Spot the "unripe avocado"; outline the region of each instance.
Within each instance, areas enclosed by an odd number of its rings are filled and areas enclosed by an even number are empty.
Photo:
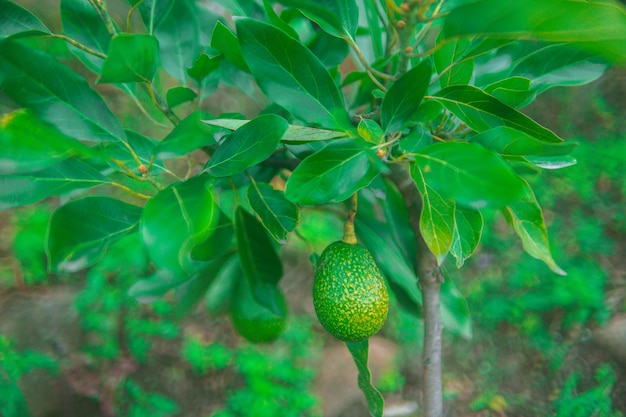
[[[340,240],[329,245],[322,253],[315,277],[313,289],[313,301],[317,317],[325,329],[334,336],[346,342],[355,342],[365,340],[380,330],[386,319],[388,312],[389,299],[384,280],[370,252],[364,247],[358,244],[350,244]]]
[[[248,284],[245,280],[241,280],[237,285],[234,298],[231,307],[231,318],[237,332],[249,341],[255,343],[268,343],[273,341],[278,338],[283,331],[286,325],[287,311],[287,305],[283,295],[277,287],[268,287],[264,289],[268,296],[263,298],[272,304],[269,307],[258,303],[254,296]]]

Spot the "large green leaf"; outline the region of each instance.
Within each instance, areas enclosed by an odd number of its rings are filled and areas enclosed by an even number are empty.
[[[422,197],[422,211],[420,215],[420,230],[423,238],[430,251],[435,255],[439,264],[442,264],[454,241],[454,223],[455,203],[448,198],[444,197],[433,187],[427,181],[423,168],[418,164],[412,164],[410,171],[411,176],[415,183]]]
[[[518,108],[529,103],[537,92],[531,91],[531,81],[529,78],[518,76],[512,76],[514,77],[503,78],[488,85],[484,89],[485,92],[493,96],[509,106],[514,108]]]
[[[260,116],[245,124],[223,140],[208,162],[205,169],[212,175],[218,177],[232,176],[268,158],[276,149],[282,137],[288,128],[288,123],[279,116],[269,114]]]
[[[0,210],[21,206],[37,202],[49,196],[61,196],[73,190],[90,188],[111,181],[90,165],[77,159],[70,158],[43,170],[24,174],[16,174],[0,176]]]
[[[453,85],[438,92],[432,99],[438,101],[447,109],[473,129],[480,132],[499,126],[507,126],[526,133],[542,141],[559,143],[563,140],[551,131],[535,122],[530,118],[480,89],[469,85]]]
[[[502,207],[522,195],[523,189],[523,182],[505,161],[495,153],[477,144],[461,142],[447,142],[434,144],[420,150],[415,157],[415,163],[419,168],[422,178],[416,178],[417,171],[412,168],[412,174],[417,183],[424,182],[437,191],[446,200],[450,199],[462,205],[477,209],[485,207]]]
[[[305,143],[319,141],[324,141],[332,139],[341,138],[346,136],[346,132],[335,131],[304,126],[290,125],[282,138],[280,142],[292,144]],[[210,120],[204,120],[204,123],[214,126],[222,127],[231,130],[235,130],[248,123],[250,120],[230,119],[214,119]]]
[[[471,141],[504,155],[508,155],[527,156],[531,155],[538,156],[551,156],[568,155],[577,147],[577,142],[564,142],[556,143],[543,141],[518,130],[504,126],[499,126],[485,131],[472,137]]]
[[[495,36],[504,39],[522,39],[569,43],[615,62],[626,62],[626,13],[623,6],[615,1],[591,1],[587,2],[571,0],[530,0],[522,1],[479,0],[460,5],[452,10],[444,19],[444,31],[448,37],[472,35]]]
[[[359,21],[359,10],[356,0],[319,0],[315,1],[309,0],[278,0],[284,5],[297,8],[302,13],[310,19],[318,24],[326,32],[334,36],[341,37],[346,36],[352,39],[356,38],[356,33]]]
[[[247,195],[251,206],[258,215],[266,229],[275,240],[280,243],[286,243],[286,238],[288,233],[294,230],[299,220],[299,211],[296,205],[286,199],[283,191],[276,190],[270,184],[253,182],[248,189]]]
[[[459,38],[445,43],[443,33],[439,37],[437,41],[443,45],[433,54],[434,64],[439,77],[439,82],[442,87],[458,84],[468,84],[472,78],[474,67],[473,60],[465,58],[465,53],[470,46],[471,42],[469,38]]]
[[[219,211],[214,201],[213,193],[210,187],[210,180],[205,176],[197,176],[185,182],[176,183],[160,191],[146,203],[141,219],[140,230],[141,236],[151,258],[156,267],[167,271],[176,278],[187,277],[192,273],[196,272],[197,264],[191,257],[192,248],[204,241],[214,232],[214,228],[217,223]]]
[[[151,81],[157,69],[159,45],[157,39],[151,35],[145,34],[118,34],[113,37],[109,45],[108,53],[102,67],[99,82],[106,83],[145,82]]]
[[[224,24],[218,21],[213,30],[211,37],[211,47],[222,53],[230,63],[231,63],[236,67],[244,71],[248,72],[250,71],[242,53],[241,47],[236,35]]]
[[[98,156],[98,153],[80,142],[63,134],[53,127],[34,117],[30,111],[18,110],[0,117],[0,148],[2,152],[0,159],[0,174],[18,174],[41,170],[57,163],[73,155],[90,156]]]
[[[119,122],[102,99],[83,78],[79,77],[76,73],[47,54],[30,48],[17,42],[7,41],[0,41],[0,59],[3,63],[0,67],[0,89],[18,105],[31,109],[36,116],[53,125],[68,136],[94,142],[125,140],[125,135]]]
[[[484,224],[482,215],[480,211],[455,206],[454,213],[454,224],[452,244],[450,248],[450,252],[456,259],[456,264],[458,268],[462,267],[465,260],[469,258],[475,251],[480,241]]]
[[[560,275],[566,275],[566,273],[557,265],[552,256],[549,244],[548,234],[544,220],[542,210],[530,186],[523,180],[523,195],[519,198],[509,203],[503,211],[505,216],[516,232],[521,239],[525,251],[530,255],[545,262],[552,271]]]
[[[46,241],[46,252],[51,270],[55,272],[74,272],[89,266],[99,260],[104,254],[109,245],[135,230],[142,212],[141,208],[110,197],[93,196],[74,200],[56,209],[51,216]]]
[[[368,368],[368,351],[369,341],[367,338],[365,341],[357,342],[347,342],[346,344],[351,354],[359,372],[358,379],[358,383],[359,387],[365,396],[367,401],[371,417],[382,417],[384,409],[384,400],[382,394],[372,385],[370,372]]]
[[[350,140],[341,140],[332,142],[321,150],[305,158],[292,173],[286,184],[286,195],[289,200],[299,204],[311,205],[343,201],[360,189],[366,186],[381,173],[380,166],[372,162],[376,156],[366,143],[360,140],[354,139]]]
[[[429,60],[423,60],[421,63],[404,74],[396,81],[393,83],[385,95],[381,107],[381,121],[383,129],[387,133],[400,130],[411,122],[425,94],[430,83],[432,68]]]
[[[0,38],[23,36],[33,34],[49,33],[48,28],[35,16],[27,10],[9,0],[0,0]]]
[[[332,77],[321,62],[305,46],[282,31],[268,24],[246,18],[237,20],[236,24],[243,55],[247,63],[261,88],[274,102],[283,107],[298,118],[310,124],[324,127],[351,130],[350,118],[344,107],[343,97]]]
[[[63,34],[91,49],[104,54],[108,51],[111,35],[107,29],[106,25],[97,11],[90,3],[82,0],[61,0],[61,20],[63,28]],[[99,74],[104,59],[95,56],[71,45],[69,50],[76,55],[87,66]]]

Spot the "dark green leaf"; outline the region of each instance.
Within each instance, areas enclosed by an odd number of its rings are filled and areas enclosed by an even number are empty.
[[[99,260],[104,254],[109,245],[136,229],[142,211],[140,207],[128,204],[114,198],[95,196],[78,199],[61,206],[52,213],[50,220],[46,245],[46,252],[51,270],[55,272],[74,272],[89,266]]]
[[[255,287],[257,283],[263,283],[276,285],[282,277],[283,273],[282,263],[274,248],[273,243],[266,230],[263,226],[255,217],[240,206],[238,206],[235,215],[235,230],[237,247],[237,251],[245,277],[250,282],[252,287]]]
[[[200,82],[220,66],[221,56],[212,57],[203,52],[194,62],[192,66],[187,70],[188,75],[197,82]]]
[[[5,176],[0,176],[0,210],[21,206],[37,202],[49,196],[61,196],[73,190],[90,188],[111,181],[97,170],[91,166],[77,159],[68,159],[57,164],[40,171],[24,174],[17,174]]]
[[[159,2],[155,0],[155,2],[169,4],[168,11],[156,25],[153,34],[158,40],[161,62],[165,70],[182,84],[187,84],[187,68],[192,65],[199,52],[199,26],[195,1],[191,0],[182,0]]]
[[[224,264],[217,274],[206,292],[205,303],[208,312],[213,315],[219,315],[227,312],[234,297],[235,290],[238,282],[244,279],[238,256],[231,256]]]
[[[483,227],[483,219],[482,214],[478,211],[456,206],[454,210],[454,231],[452,243],[450,248],[450,252],[456,259],[456,264],[458,268],[462,267],[465,260],[469,258],[474,252],[481,238]]]
[[[164,269],[176,278],[185,277],[194,272],[198,264],[192,259],[191,254],[193,248],[208,238],[213,232],[218,220],[219,211],[214,201],[213,193],[210,187],[210,180],[205,176],[197,176],[185,182],[176,183],[160,191],[146,203],[141,219],[140,230],[141,236],[153,263],[160,269]]]
[[[534,258],[542,260],[554,272],[560,275],[566,275],[566,273],[557,265],[552,256],[550,249],[547,229],[544,220],[542,210],[530,186],[523,180],[523,194],[520,198],[509,203],[503,212],[508,221],[521,239],[525,251]]]
[[[39,120],[26,110],[19,110],[3,115],[0,119],[0,148],[2,152],[0,159],[0,174],[19,174],[36,171],[46,168],[74,155],[99,157],[98,153],[75,139],[68,137],[53,127]]]
[[[370,413],[372,417],[383,417],[384,401],[382,394],[372,385],[370,372],[368,368],[368,338],[364,341],[360,342],[346,342],[346,346],[347,346],[359,371],[358,382],[359,387],[365,396],[367,401]]]
[[[347,133],[316,128],[305,126],[290,125],[282,138],[280,142],[294,144],[328,140],[345,137]],[[222,127],[226,129],[235,130],[249,122],[249,120],[225,119],[215,119],[211,120],[204,120],[204,123],[215,126]]]
[[[151,81],[157,69],[159,45],[156,38],[150,35],[144,34],[118,34],[113,37],[110,42],[107,56],[103,64],[101,73],[98,82],[105,83],[146,82]]]
[[[106,54],[109,48],[111,36],[104,22],[95,8],[88,2],[81,0],[61,0],[61,19],[64,35],[95,51]],[[89,68],[100,74],[104,60],[71,45],[69,50],[75,55]]]
[[[192,276],[192,278],[175,288],[175,297],[176,301],[175,308],[175,313],[178,318],[182,317],[189,313],[195,306],[205,295],[209,287],[219,275],[225,264],[230,257],[226,256],[215,260],[202,268]]]
[[[226,59],[236,67],[244,71],[248,72],[250,71],[242,53],[241,47],[236,35],[231,32],[230,29],[221,22],[217,22],[212,34],[211,43],[211,47],[221,52],[226,58]]]
[[[577,147],[577,142],[562,142],[558,143],[541,141],[525,133],[506,126],[501,126],[487,130],[471,138],[471,141],[504,155],[512,155],[527,156],[531,155],[538,156],[551,156],[568,155]]]
[[[423,60],[419,65],[413,68],[401,76],[398,80],[394,82],[385,95],[381,107],[381,121],[383,129],[388,133],[400,130],[410,123],[415,121],[413,118],[425,94],[430,83],[431,71],[431,65],[429,60]]]
[[[448,37],[472,35],[489,36],[496,36],[502,39],[522,39],[569,43],[615,62],[626,62],[626,14],[623,6],[616,2],[587,2],[567,0],[529,0],[522,2],[505,2],[497,0],[480,0],[457,6],[444,19],[444,31]]]
[[[125,140],[125,135],[119,122],[102,99],[83,78],[45,53],[31,49],[17,42],[0,41],[0,59],[3,63],[0,67],[0,89],[18,105],[31,109],[37,117],[53,125],[66,135],[82,140],[99,142]]]
[[[17,380],[13,380],[3,377],[0,381],[0,392],[2,392],[2,396],[0,396],[0,409],[3,413],[3,417],[31,417],[32,415],[30,411],[25,397]],[[1,2],[0,7],[2,7]]]
[[[184,103],[192,101],[197,97],[197,93],[193,90],[189,88],[185,87],[178,86],[172,88],[167,91],[166,96],[166,101],[168,106],[172,108]]]
[[[205,262],[214,260],[226,254],[226,253],[235,251],[235,241],[234,224],[224,213],[220,212],[218,223],[215,227],[214,231],[208,239],[193,248],[192,253],[192,258],[196,260]]]
[[[257,117],[235,131],[223,141],[211,157],[204,169],[214,176],[219,177],[232,176],[266,159],[274,152],[282,137],[288,128],[288,123],[279,116],[270,114]]]
[[[495,153],[476,144],[460,142],[446,142],[435,144],[420,150],[416,157],[415,162],[422,174],[424,182],[433,188],[445,199],[450,199],[462,205],[478,209],[485,207],[501,207],[509,203],[522,194],[523,184],[521,180],[506,163]],[[416,182],[422,183],[421,179],[413,177]],[[412,174],[418,173],[414,168]]]
[[[439,77],[439,82],[442,87],[458,84],[468,84],[472,78],[474,67],[473,60],[464,58],[464,56],[471,43],[469,38],[461,38],[446,42],[443,33],[439,37],[437,42],[444,44],[433,55],[435,67]]]
[[[343,201],[360,189],[366,186],[381,173],[380,168],[372,162],[377,156],[363,141],[352,139],[332,142],[326,147],[304,159],[292,173],[286,184],[286,195],[289,200],[299,204],[311,205]]]
[[[422,211],[420,217],[420,230],[423,238],[429,249],[435,256],[439,264],[441,264],[452,246],[454,239],[454,223],[455,203],[448,198],[441,195],[427,180],[423,168],[418,164],[411,165],[410,173],[422,197]]]
[[[480,132],[499,126],[507,126],[526,133],[542,141],[559,143],[563,140],[552,132],[518,111],[480,89],[476,87],[455,85],[445,88],[437,93],[433,98],[439,102],[460,119],[473,129]]]
[[[0,38],[23,36],[33,34],[50,33],[47,27],[35,16],[27,10],[9,0],[0,0]]]
[[[320,0],[316,1],[306,0],[280,0],[281,3],[287,6],[295,7],[306,16],[313,21],[320,25],[323,30],[334,36],[340,37],[347,36],[353,39],[356,37],[356,32],[358,27],[359,13],[358,7],[355,0]]]
[[[322,63],[305,46],[282,31],[264,23],[250,19],[237,19],[237,30],[244,58],[262,90],[275,102],[300,119],[310,124],[330,128],[352,130],[349,116],[344,107],[343,97],[333,79]]]
[[[217,139],[225,134],[223,130],[203,123],[203,119],[208,116],[202,111],[197,111],[188,116],[179,123],[156,147],[154,152],[157,157],[164,159],[170,159],[185,155],[199,148],[206,146],[214,145]]]
[[[277,242],[284,244],[288,233],[294,230],[299,220],[299,211],[296,205],[285,198],[284,192],[275,189],[268,184],[252,182],[248,190],[248,198],[251,206],[258,215],[266,229]]]

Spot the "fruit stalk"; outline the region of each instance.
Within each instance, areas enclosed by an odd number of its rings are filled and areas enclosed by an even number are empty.
[[[357,240],[355,230],[354,222],[358,207],[358,193],[354,193],[350,199],[350,205],[349,209],[348,216],[344,224],[344,235],[342,240],[346,243],[351,244],[356,244]]]

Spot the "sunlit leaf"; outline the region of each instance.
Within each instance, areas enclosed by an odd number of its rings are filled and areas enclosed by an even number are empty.
[[[530,186],[524,181],[523,194],[520,198],[509,203],[503,212],[508,221],[514,229],[522,241],[523,246],[526,252],[533,257],[542,260],[554,272],[560,275],[566,275],[566,273],[557,265],[552,256],[549,244],[548,234],[541,208]]]
[[[320,141],[324,141],[343,137],[347,136],[345,132],[335,131],[304,126],[290,125],[282,138],[280,142],[293,144]],[[235,130],[248,123],[250,120],[226,119],[213,119],[209,120],[203,120],[204,123],[214,126],[222,127],[231,130]]]
[[[72,201],[61,206],[52,213],[50,220],[46,243],[46,252],[51,270],[55,272],[74,272],[87,267],[99,260],[104,254],[108,246],[136,229],[142,212],[141,208],[110,197],[101,197],[87,197]]]
[[[469,258],[475,251],[480,241],[484,224],[482,214],[478,211],[455,206],[454,213],[454,229],[452,244],[450,248],[450,252],[456,259],[456,264],[458,268],[462,267],[465,260]]]

